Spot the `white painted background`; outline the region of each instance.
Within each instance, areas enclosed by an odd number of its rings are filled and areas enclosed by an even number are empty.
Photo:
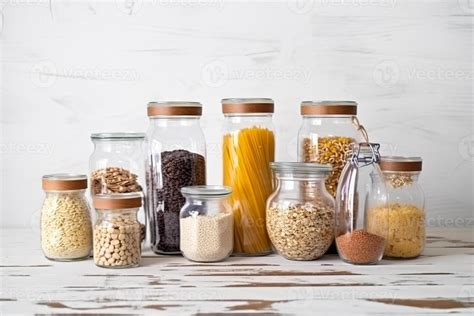
[[[88,172],[88,159],[93,147],[89,138],[91,132],[128,130],[145,131],[147,126],[146,103],[151,100],[183,99],[201,101],[204,106],[203,127],[208,141],[209,183],[220,183],[220,132],[222,121],[219,100],[225,97],[272,97],[276,102],[275,122],[278,128],[278,160],[296,160],[296,135],[300,123],[299,102],[308,99],[346,99],[359,101],[359,118],[368,130],[372,140],[383,143],[385,153],[423,156],[425,166],[420,180],[426,192],[429,226],[466,226],[473,217],[473,176],[474,153],[472,67],[472,22],[474,4],[467,0],[422,1],[418,0],[340,0],[284,1],[249,3],[218,0],[123,0],[104,2],[88,1],[6,0],[1,3],[1,184],[1,227],[35,227],[43,196],[40,179],[43,174],[55,172]]]

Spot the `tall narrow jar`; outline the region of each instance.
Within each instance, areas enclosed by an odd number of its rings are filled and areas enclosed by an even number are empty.
[[[272,176],[269,163],[274,161],[275,151],[275,139],[273,130],[272,117],[274,110],[274,102],[270,99],[222,99],[222,108],[225,118],[225,130],[223,140],[223,179],[224,185],[231,187],[233,191],[230,201],[234,216],[234,254],[247,256],[264,255],[272,252],[271,243],[266,230],[266,201],[272,192]]]
[[[180,211],[185,201],[180,189],[187,186],[206,185],[206,170],[205,161],[206,149],[204,135],[200,126],[200,119],[202,112],[202,105],[196,102],[165,101],[167,102],[149,102],[148,107],[148,115],[150,119],[150,124],[146,141],[148,149],[146,178],[147,186],[147,200],[149,215],[151,248],[155,253],[164,254],[180,254],[180,224],[179,219]]]

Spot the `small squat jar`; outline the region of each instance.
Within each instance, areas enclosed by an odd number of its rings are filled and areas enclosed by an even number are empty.
[[[137,219],[137,214],[142,204],[142,196],[138,193],[123,193],[121,194],[98,194],[93,197],[94,208],[97,210],[97,220],[94,226],[94,262],[97,266],[107,268],[128,268],[138,266],[140,261],[141,253],[141,240],[140,235],[141,231],[140,224]]]
[[[229,257],[233,250],[233,214],[229,203],[228,198],[232,191],[230,187],[211,185],[206,186],[191,186],[182,188],[181,192],[187,201],[180,212],[180,248],[184,257],[191,261],[202,262],[212,262],[221,261]]]
[[[87,175],[62,174],[43,175],[42,186],[46,194],[41,213],[41,244],[43,253],[47,259],[58,261],[71,261],[85,259],[89,257],[92,247],[92,229],[89,205],[85,196],[85,192],[87,188]]]
[[[382,223],[389,222],[389,226],[386,245],[384,253],[384,257],[405,259],[418,257],[423,251],[425,244],[425,221],[424,194],[422,189],[418,182],[418,178],[422,168],[422,159],[419,157],[390,157],[382,157],[379,165],[382,171],[388,194],[387,212],[381,208],[372,210],[369,219],[369,224],[375,232],[383,227]]]
[[[325,185],[325,180],[331,170],[331,166],[309,163],[276,162],[270,164],[276,180],[276,188],[273,194],[268,198],[267,207],[266,222],[268,233],[274,247],[280,255],[290,260],[315,260],[324,255],[334,239],[335,215],[335,201],[327,191]]]

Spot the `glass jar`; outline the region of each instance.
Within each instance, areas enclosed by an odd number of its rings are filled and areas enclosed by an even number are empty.
[[[179,217],[180,211],[186,201],[180,191],[184,186],[206,185],[206,167],[205,163],[206,147],[204,135],[200,125],[200,119],[202,112],[202,105],[197,102],[150,102],[148,106],[148,115],[150,119],[150,125],[147,134],[147,168],[146,172],[147,182],[147,202],[149,206],[149,213],[151,244],[153,252],[161,254],[180,254],[180,228]]]
[[[140,261],[141,253],[141,227],[136,216],[142,204],[142,193],[127,193],[117,194],[113,193],[111,194],[98,194],[93,197],[93,202],[97,215],[97,219],[94,226],[94,236],[93,240],[94,250],[94,262],[97,266],[107,268],[126,268],[138,266]]]
[[[145,133],[123,132],[115,133],[95,133],[91,134],[91,139],[94,145],[94,150],[90,157],[89,163],[90,167],[90,186],[91,196],[99,194],[143,192],[143,187],[145,175],[144,168],[144,143]],[[147,220],[146,211],[142,209],[138,212],[138,216],[141,228],[141,235],[142,241],[145,241]]]
[[[425,244],[425,221],[424,194],[418,182],[418,178],[422,168],[422,159],[419,157],[381,157],[380,165],[386,185],[388,194],[387,210],[380,208],[374,210],[368,220],[370,229],[378,231],[383,227],[383,223],[388,222],[389,226],[387,243],[385,249],[384,256],[391,258],[414,258],[420,255],[424,248]]]
[[[42,187],[46,194],[41,213],[41,245],[43,253],[47,259],[58,261],[71,261],[85,259],[89,257],[92,247],[92,229],[90,213],[90,207],[85,196],[85,192],[87,188],[87,175],[63,174],[52,174],[43,176],[42,181]]]
[[[361,143],[353,146],[352,152],[341,176],[336,199],[336,243],[338,254],[344,261],[354,264],[377,264],[382,258],[387,238],[388,226],[388,220],[382,220],[388,218],[382,216],[376,228],[369,224],[372,213],[380,210],[386,213],[387,193],[378,163],[380,162],[379,144],[369,143]]]
[[[195,186],[185,187],[181,189],[182,195],[186,198],[186,202],[180,213],[180,246],[183,256],[192,261],[201,262],[212,262],[221,261],[229,257],[233,249],[233,215],[228,201],[228,197],[232,191],[229,187],[210,185],[208,186]]]
[[[303,101],[300,108],[302,119],[302,125],[298,133],[298,161],[332,165],[332,170],[326,180],[326,187],[328,192],[335,198],[338,183],[342,170],[346,163],[352,144],[362,141],[367,141],[365,130],[359,123],[357,119],[357,103],[353,101]]]
[[[323,256],[333,241],[335,224],[335,202],[333,198],[327,191],[325,185],[325,180],[331,170],[330,165],[324,165],[309,163],[276,162],[271,164],[277,184],[274,192],[268,199],[267,206],[266,223],[269,236],[274,247],[280,255],[290,260],[313,260]]]
[[[270,99],[222,99],[222,109],[225,116],[225,129],[223,139],[223,181],[224,185],[231,187],[233,191],[230,201],[234,216],[234,254],[241,255],[265,255],[272,252],[271,243],[266,230],[265,216],[266,212],[266,201],[272,192],[272,177],[269,163],[274,161],[275,149],[275,140],[272,121],[272,114],[274,110],[274,102]]]

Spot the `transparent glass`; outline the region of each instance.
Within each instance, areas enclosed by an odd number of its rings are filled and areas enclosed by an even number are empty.
[[[333,198],[327,191],[324,183],[327,173],[319,174],[303,174],[295,172],[285,172],[275,171],[276,187],[275,192],[268,198],[266,221],[269,236],[274,247],[279,254],[290,260],[314,260],[320,258],[328,249],[334,239],[335,215],[335,202]]]
[[[232,188],[233,192],[230,198],[230,202],[234,216],[234,254],[246,256],[263,255],[272,253],[271,243],[266,230],[266,201],[272,192],[272,176],[269,163],[275,160],[275,138],[271,114],[225,114],[225,127],[223,139],[223,184]]]
[[[207,196],[185,195],[186,202],[181,210],[180,217],[180,246],[183,256],[192,261],[201,262],[215,262],[224,260],[232,254],[233,246],[233,214],[228,199],[228,195],[220,196]]]
[[[120,193],[143,192],[145,180],[144,159],[144,144],[145,134],[137,133],[100,133],[91,135],[91,139],[94,145],[94,150],[89,159],[90,173],[90,185],[91,195],[101,194]],[[139,209],[138,216],[141,228],[141,234],[143,243],[145,243],[146,236],[147,216],[147,204],[145,203],[143,208]]]
[[[386,206],[387,200],[387,190],[381,176],[381,171],[377,163],[379,158],[372,162],[372,152],[363,145],[355,145],[354,148],[360,148],[360,154],[354,158],[359,160],[355,163],[351,156],[342,173],[336,197],[336,245],[339,256],[345,261],[354,264],[377,264],[382,258],[387,238],[389,220],[382,220],[374,227],[371,223],[371,214],[377,211],[387,212]]]
[[[426,236],[425,227],[425,221],[424,194],[422,189],[418,182],[419,172],[400,172],[384,171],[383,174],[388,193],[388,201],[387,205],[388,211],[384,211],[380,209],[373,213],[371,221],[374,229],[381,228],[380,221],[384,222],[388,220],[389,224],[387,242],[385,249],[384,256],[390,258],[414,258],[419,256],[424,249]]]
[[[181,187],[206,184],[206,167],[205,163],[206,151],[205,137],[201,128],[199,116],[159,116],[150,118],[150,124],[147,134],[147,168],[146,172],[147,182],[147,202],[149,206],[150,237],[151,247],[155,253],[164,254],[180,254],[180,246],[179,215],[185,200],[180,191]]]
[[[311,162],[323,164],[331,164],[333,169],[326,180],[326,187],[329,193],[335,198],[336,192],[339,179],[348,157],[352,145],[361,141],[361,136],[353,122],[354,116],[349,115],[333,116],[335,115],[317,116],[304,115],[302,120],[302,124],[298,133],[298,161],[303,162]]]
[[[61,191],[45,191],[46,195],[42,208],[41,215],[41,245],[43,253],[47,259],[58,261],[72,261],[85,259],[89,257],[92,247],[92,228],[90,212],[90,207],[85,195],[86,189],[81,190]]]
[[[97,266],[107,268],[128,268],[138,266],[140,262],[141,254],[141,227],[137,217],[138,208],[132,208],[128,209],[121,209],[107,210],[97,209],[97,219],[94,228],[94,262]]]

